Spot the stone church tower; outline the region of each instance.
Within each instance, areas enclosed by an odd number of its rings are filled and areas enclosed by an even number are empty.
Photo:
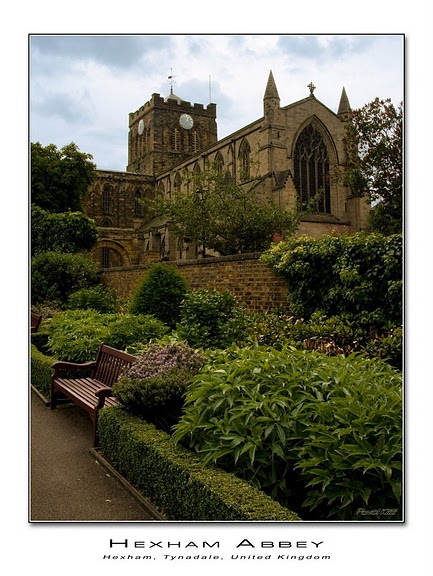
[[[205,107],[201,104],[192,105],[174,94],[171,86],[169,95],[164,99],[158,94],[153,94],[150,101],[129,116],[128,157],[127,171],[155,176],[191,158],[200,151],[217,142],[216,105],[212,103]]]
[[[129,114],[128,164],[125,172],[99,171],[95,182],[84,200],[84,209],[96,222],[100,231],[100,239],[94,251],[94,257],[102,267],[129,266],[162,259],[171,260],[201,258],[201,247],[176,238],[173,232],[173,223],[153,218],[146,202],[157,188],[168,195],[174,190],[187,192],[188,180],[187,175],[205,170],[208,162],[226,172],[235,182],[280,205],[292,208],[299,205],[313,207],[301,220],[297,235],[305,234],[316,238],[328,233],[354,232],[367,228],[369,208],[368,200],[354,195],[341,179],[332,176],[344,172],[346,164],[345,123],[350,120],[351,110],[346,90],[342,91],[336,113],[315,97],[316,87],[310,82],[307,97],[282,107],[274,75],[270,71],[264,93],[262,117],[221,140],[217,139],[216,104],[192,104],[175,95],[172,89],[166,99],[156,94],[135,112]]]

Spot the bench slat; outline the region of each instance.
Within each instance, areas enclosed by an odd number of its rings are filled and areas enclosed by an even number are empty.
[[[136,357],[101,343],[91,378],[66,378],[52,377],[51,396],[50,408],[55,409],[57,401],[56,392],[62,393],[89,413],[92,419],[94,427],[94,445],[97,445],[97,422],[99,409],[103,406],[114,406],[118,405],[117,400],[111,396],[96,397],[96,391],[102,388],[110,388],[118,379],[123,369],[135,362]]]
[[[96,406],[98,399],[94,393],[102,386],[100,383],[88,378],[86,379],[55,379],[56,388],[67,395],[71,394],[78,397],[92,407]]]

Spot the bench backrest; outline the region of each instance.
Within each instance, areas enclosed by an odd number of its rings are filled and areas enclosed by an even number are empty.
[[[101,344],[97,355],[95,368],[92,377],[107,386],[111,387],[118,379],[122,369],[129,366],[136,361],[136,357],[111,347],[105,344]]]
[[[31,316],[31,332],[37,332],[39,328],[40,324],[42,320],[42,316],[34,313],[32,313]]]

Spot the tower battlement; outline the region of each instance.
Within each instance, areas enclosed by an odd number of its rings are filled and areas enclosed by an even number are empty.
[[[200,103],[195,103],[191,104],[191,102],[175,98],[163,98],[159,93],[154,93],[149,101],[147,102],[134,112],[129,113],[129,124],[130,126],[135,123],[137,119],[141,118],[143,114],[149,111],[153,108],[181,111],[187,113],[199,113],[205,115],[207,115],[212,118],[216,118],[216,103],[210,103],[206,106]]]

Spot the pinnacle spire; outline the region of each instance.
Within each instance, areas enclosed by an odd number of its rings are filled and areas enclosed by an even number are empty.
[[[344,87],[343,87],[341,96],[337,115],[340,117],[343,117],[351,113],[351,109],[349,101]]]
[[[270,70],[270,71],[265,92],[264,96],[264,100],[269,99],[277,99],[279,102],[279,96],[275,81],[273,75],[272,70]]]

